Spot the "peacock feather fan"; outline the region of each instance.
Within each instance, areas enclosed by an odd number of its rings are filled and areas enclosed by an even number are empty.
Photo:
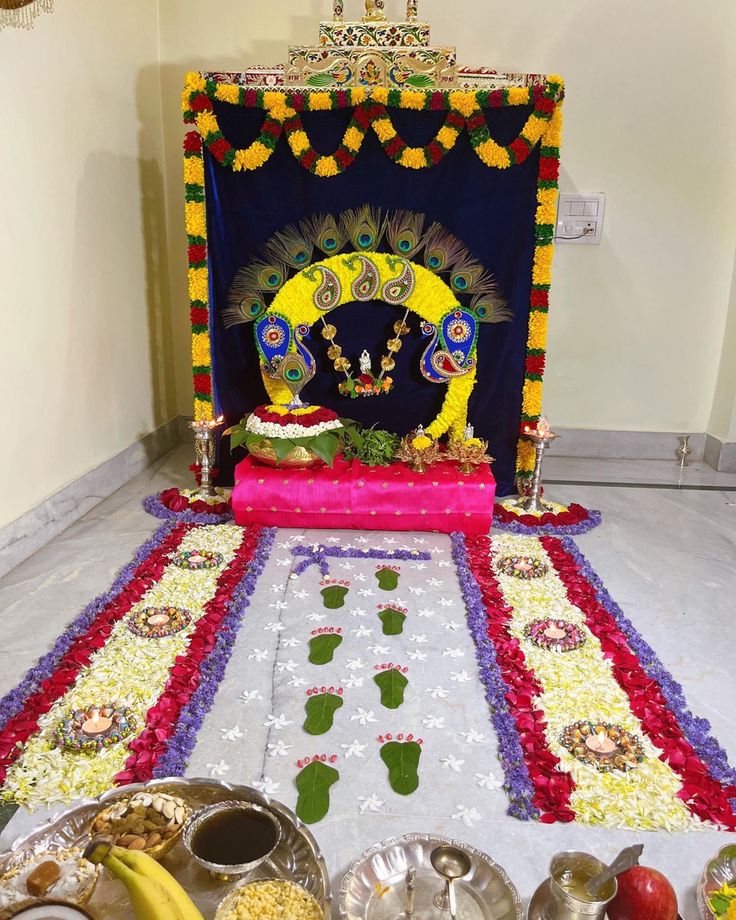
[[[326,214],[309,216],[275,233],[265,245],[263,256],[237,271],[230,288],[227,307],[221,312],[226,327],[261,319],[270,308],[271,301],[288,279],[324,255],[330,257],[343,251],[370,252],[388,250],[405,259],[420,261],[432,272],[444,275],[455,294],[465,302],[472,297],[470,308],[481,322],[509,322],[514,317],[500,296],[494,279],[472,255],[462,241],[436,221],[425,229],[426,215],[408,210],[388,211],[366,204],[338,215]]]
[[[295,269],[300,270],[311,263],[313,251],[313,243],[303,233],[300,228],[289,226],[275,234],[266,244],[265,248],[270,257]]]
[[[346,241],[345,232],[333,215],[318,215],[312,218],[305,218],[300,225],[302,231],[312,242],[315,246],[328,256],[334,255],[342,250]]]
[[[364,205],[358,208],[345,211],[342,216],[342,226],[347,237],[357,252],[375,251],[381,241],[385,227],[381,210],[370,205]]]
[[[422,234],[425,218],[423,214],[404,210],[400,210],[386,218],[386,236],[393,251],[398,255],[408,259],[412,258],[417,254],[424,244]]]

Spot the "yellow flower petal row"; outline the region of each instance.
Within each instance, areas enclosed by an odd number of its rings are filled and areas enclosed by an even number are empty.
[[[234,524],[197,527],[184,537],[177,551],[213,551],[221,554],[224,560],[220,568],[188,570],[169,563],[160,578],[123,619],[116,624],[106,644],[92,656],[89,663],[80,673],[72,688],[40,718],[38,731],[28,741],[21,756],[8,770],[4,791],[9,798],[29,808],[67,802],[76,798],[97,796],[112,787],[115,775],[124,769],[129,754],[128,745],[135,736],[92,755],[64,751],[50,746],[53,732],[67,710],[115,701],[130,708],[137,719],[138,735],[145,728],[146,714],[162,694],[176,658],[186,652],[191,637],[208,601],[215,595],[219,575],[230,563],[243,539],[243,530]],[[151,606],[183,607],[192,615],[192,622],[180,632],[162,639],[146,639],[133,634],[127,627],[127,618],[136,611]]]
[[[631,709],[627,695],[615,679],[610,661],[605,657],[598,640],[587,628],[583,612],[568,601],[566,589],[537,537],[503,534],[493,537],[493,557],[528,556],[539,558],[550,567],[542,578],[523,580],[497,571],[496,576],[505,599],[514,610],[508,626],[509,633],[521,643],[527,666],[544,689],[535,703],[547,721],[546,736],[549,748],[560,761],[560,769],[571,774],[576,787],[571,796],[570,805],[581,823],[638,830],[658,829],[683,830],[700,825],[677,794],[682,788],[681,778],[659,757],[660,751],[649,740]],[[647,758],[632,771],[603,773],[577,760],[560,742],[559,737],[565,727],[580,720],[601,721],[617,724],[638,737]],[[561,619],[575,624],[585,633],[587,642],[574,652],[555,653],[539,648],[525,638],[524,628],[535,619]]]

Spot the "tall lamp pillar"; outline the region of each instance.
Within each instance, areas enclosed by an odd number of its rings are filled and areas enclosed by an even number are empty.
[[[410,22],[416,21],[418,16],[418,0],[407,0],[406,11],[406,20]]]
[[[190,422],[190,427],[193,431],[195,436],[195,446],[196,462],[200,467],[200,480],[199,493],[208,496],[216,495],[212,474],[212,470],[214,465],[215,443],[214,435],[216,430],[223,423],[223,416],[216,419],[204,420],[197,420]]]
[[[535,444],[535,464],[529,493],[521,498],[516,503],[516,507],[528,513],[543,513],[552,509],[541,499],[541,479],[542,465],[545,452],[549,446],[558,436],[552,431],[546,418],[542,417],[533,430],[529,425],[524,428],[523,436]]]

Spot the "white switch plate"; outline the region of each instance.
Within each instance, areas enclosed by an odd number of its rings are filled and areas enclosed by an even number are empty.
[[[591,245],[599,245],[601,241],[605,208],[605,193],[560,193],[558,199],[557,217],[555,243],[567,243]]]

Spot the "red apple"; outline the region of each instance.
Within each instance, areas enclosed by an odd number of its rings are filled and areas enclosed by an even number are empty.
[[[665,876],[657,870],[642,866],[635,866],[618,876],[618,889],[616,897],[608,904],[607,913],[609,920],[677,920],[678,915],[677,898],[674,890]]]

